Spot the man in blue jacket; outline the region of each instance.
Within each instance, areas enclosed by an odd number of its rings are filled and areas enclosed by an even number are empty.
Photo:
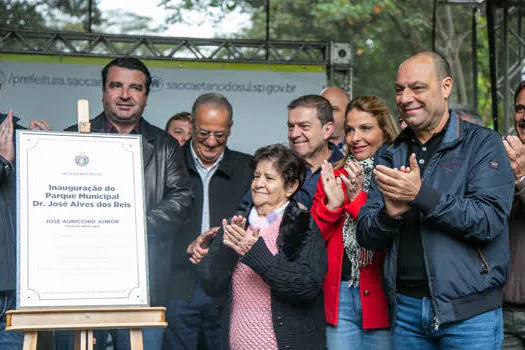
[[[367,249],[389,249],[384,268],[385,288],[391,308],[394,349],[500,349],[502,341],[502,288],[506,280],[509,261],[508,221],[514,190],[514,177],[500,137],[496,132],[461,120],[448,108],[453,84],[449,63],[438,53],[424,52],[410,57],[399,66],[395,86],[398,111],[408,126],[391,145],[383,146],[376,154],[375,178],[371,186],[367,203],[360,211],[357,229],[358,242]]]

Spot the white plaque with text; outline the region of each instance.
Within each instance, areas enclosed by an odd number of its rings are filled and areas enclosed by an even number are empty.
[[[55,307],[136,305],[145,306],[149,305],[148,290],[146,235],[141,138],[136,135],[82,134],[72,133],[17,131],[18,247],[18,297],[17,301],[18,307]]]

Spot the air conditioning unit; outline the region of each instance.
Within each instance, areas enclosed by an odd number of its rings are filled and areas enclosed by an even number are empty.
[[[351,64],[352,60],[352,49],[350,43],[340,42],[335,42],[331,44],[331,50],[330,63],[334,65],[347,65]]]

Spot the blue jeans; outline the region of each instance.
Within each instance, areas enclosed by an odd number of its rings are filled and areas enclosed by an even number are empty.
[[[108,343],[108,337],[111,333],[113,348],[115,350],[129,350],[131,346],[130,342],[129,329],[115,329],[113,330],[94,330],[94,336],[96,339],[96,343],[94,346],[94,350],[106,350]],[[164,328],[142,328],[144,349],[149,350],[161,350],[164,331]],[[74,350],[74,331],[60,331],[56,333],[55,341],[57,350]]]
[[[326,329],[327,343],[327,349],[341,350],[345,349],[382,350],[389,350],[391,347],[390,330],[386,329],[380,329],[366,330],[362,328],[362,311],[359,288],[353,287],[348,287],[348,282],[342,281],[340,287],[340,291],[338,317],[338,322],[337,326],[327,325]]]
[[[436,329],[434,321],[435,315],[432,300],[428,298],[414,298],[403,295],[397,294],[396,320],[393,331],[393,349],[422,349],[461,349],[478,350],[500,349],[503,341],[503,330],[502,309],[500,308],[483,313],[466,320],[441,325]]]
[[[207,349],[219,349],[220,345],[221,311],[219,306],[215,303],[211,297],[207,296],[197,283],[190,301],[186,302],[181,300],[170,300],[166,314],[166,318],[168,323],[168,327],[165,332],[163,350],[175,350],[196,349],[200,332],[202,332],[202,341],[204,341]]]
[[[15,309],[15,292],[11,291],[4,292],[0,292],[0,349],[5,350],[21,350],[23,343],[23,332],[5,331],[6,323],[6,311],[10,310]]]

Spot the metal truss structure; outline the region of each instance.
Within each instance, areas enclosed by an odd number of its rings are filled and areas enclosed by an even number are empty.
[[[0,28],[0,53],[30,54],[72,56],[97,57],[114,57],[129,55],[144,59],[206,62],[233,63],[280,64],[307,65],[324,65],[327,69],[327,81],[329,85],[338,85],[352,95],[352,76],[353,64],[349,43],[339,43],[346,48],[338,49],[338,43],[326,42],[273,41],[259,40],[225,39],[204,39],[150,36],[122,35],[95,33],[51,31],[30,31]]]
[[[510,132],[512,128],[514,90],[520,81],[525,79],[525,40],[523,36],[525,20],[525,0],[487,0],[487,18],[491,67],[492,104],[494,127],[498,131],[499,111],[503,110],[503,125],[500,131],[506,134]]]

